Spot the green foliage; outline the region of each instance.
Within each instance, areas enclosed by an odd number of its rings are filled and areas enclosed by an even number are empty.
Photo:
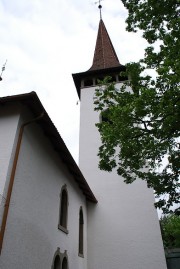
[[[164,216],[160,219],[161,233],[162,233],[163,243],[165,248],[180,248],[180,216],[172,214],[166,216]]]
[[[117,173],[123,177],[126,183],[131,183],[138,178],[146,181],[148,186],[154,189],[156,197],[160,197],[159,201],[155,203],[156,207],[162,208],[165,214],[169,211],[173,203],[179,203],[180,199],[179,193],[180,153],[180,92],[179,88],[180,82],[180,15],[180,11],[179,0],[161,0],[157,1],[151,0],[122,0],[129,13],[127,20],[127,30],[132,31],[143,30],[143,37],[148,41],[150,45],[145,51],[145,57],[137,63],[131,63],[126,66],[126,74],[121,74],[129,77],[129,80],[124,82],[120,89],[116,89],[114,84],[107,78],[100,83],[100,87],[96,91],[95,102],[95,110],[105,113],[104,111],[108,111],[108,115],[109,121],[103,121],[97,124],[102,140],[102,144],[99,150],[99,154],[100,160],[99,165],[100,169],[110,171],[116,167]],[[145,74],[145,70],[153,69],[156,73],[154,77]]]

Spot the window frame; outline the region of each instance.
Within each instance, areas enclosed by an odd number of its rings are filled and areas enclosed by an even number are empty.
[[[82,205],[79,210],[79,232],[78,247],[78,256],[84,258],[84,217]]]
[[[67,185],[66,184],[62,186],[60,194],[60,201],[59,212],[58,229],[62,231],[67,234],[69,233],[68,228],[67,230],[68,224],[68,208],[69,204],[68,197]],[[65,192],[66,196],[64,198],[64,194]]]

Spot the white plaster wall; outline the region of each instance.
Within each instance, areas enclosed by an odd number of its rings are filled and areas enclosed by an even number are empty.
[[[81,90],[81,110],[80,133],[80,167],[98,201],[97,205],[89,204],[88,209],[88,269],[120,269],[165,269],[166,265],[161,237],[157,213],[153,205],[154,201],[153,193],[151,189],[147,189],[145,183],[141,181],[137,181],[130,185],[126,185],[121,178],[117,175],[115,171],[110,173],[98,170],[98,159],[97,154],[100,143],[100,137],[97,129],[95,125],[99,120],[99,114],[94,111],[93,100],[94,92],[95,88],[86,88]]]
[[[14,107],[10,106],[3,106],[5,107],[1,107],[0,114],[0,225],[1,227],[2,216],[6,198],[7,188],[9,182],[11,166],[11,161],[14,153],[13,148],[13,146],[16,141],[17,133],[17,129],[19,121],[19,116],[18,109]]]
[[[0,258],[0,269],[7,269],[11,268],[16,269],[37,269],[41,268],[46,269],[50,269],[55,251],[59,246],[61,252],[67,251],[69,264],[69,268],[87,269],[87,247],[86,242],[87,228],[86,199],[65,166],[61,161],[58,155],[53,149],[51,144],[37,124],[33,124],[26,127],[24,133],[17,167],[6,228],[2,252]],[[69,234],[66,234],[58,229],[59,205],[61,187],[65,184],[67,184],[68,195],[69,199],[68,216],[68,226]],[[78,257],[79,219],[79,211],[81,205],[83,207],[84,219],[84,258]]]

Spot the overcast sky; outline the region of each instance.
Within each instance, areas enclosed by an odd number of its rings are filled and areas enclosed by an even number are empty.
[[[4,96],[13,95],[35,91],[38,95],[42,103],[61,135],[76,161],[78,161],[79,119],[79,112],[80,104],[77,105],[78,98],[71,74],[81,72],[88,70],[91,66],[93,58],[96,40],[99,21],[99,15],[98,4],[95,4],[96,0],[0,0],[0,70],[7,58],[6,69],[3,74],[3,79],[0,83],[0,97]],[[144,51],[146,44],[139,34],[129,33],[125,30],[125,21],[127,13],[120,0],[103,0],[101,3],[103,7],[102,12],[103,19],[121,64],[137,60],[143,57]]]

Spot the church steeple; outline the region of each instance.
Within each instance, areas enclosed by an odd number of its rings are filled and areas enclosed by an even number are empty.
[[[120,77],[120,73],[121,71],[125,71],[125,66],[121,65],[119,61],[114,48],[103,21],[102,17],[100,12],[100,19],[97,37],[94,55],[93,62],[91,68],[85,72],[80,73],[72,74],[77,91],[79,98],[80,98],[81,93],[81,89],[89,87],[93,87],[98,85],[98,80],[102,80],[106,77],[109,76],[113,78],[111,79],[117,83],[125,79],[125,78]]]
[[[117,56],[114,48],[103,21],[104,20],[100,19],[98,33],[97,37],[96,44],[93,61],[92,67],[88,70],[96,70],[115,67],[120,66],[120,63]]]

